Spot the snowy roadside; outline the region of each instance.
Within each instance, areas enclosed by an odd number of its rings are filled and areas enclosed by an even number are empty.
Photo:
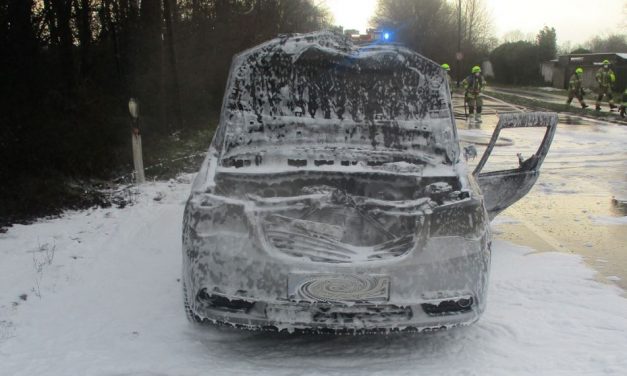
[[[341,375],[398,374],[528,375],[622,375],[627,367],[627,299],[621,297],[622,290],[594,281],[595,272],[584,265],[580,257],[562,253],[540,253],[499,240],[494,241],[491,279],[487,312],[478,323],[470,327],[426,335],[396,335],[377,337],[289,336],[195,327],[187,323],[182,309],[180,289],[180,237],[183,206],[188,193],[191,175],[167,182],[149,183],[140,189],[136,204],[122,209],[97,209],[68,213],[61,218],[24,226],[15,226],[0,236],[0,375],[213,375],[252,374],[256,375],[333,374]]]

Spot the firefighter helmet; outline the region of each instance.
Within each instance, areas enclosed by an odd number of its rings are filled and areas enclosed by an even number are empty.
[[[580,67],[579,67],[574,71],[578,74],[582,74],[583,73],[583,69]]]
[[[449,64],[444,63],[444,64],[441,65],[442,68],[447,71],[450,71],[450,68]]]
[[[481,68],[478,66],[473,66],[471,72],[474,73],[479,73],[481,72]]]

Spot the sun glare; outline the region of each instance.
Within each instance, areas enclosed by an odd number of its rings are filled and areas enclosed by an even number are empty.
[[[355,29],[364,34],[369,26],[370,19],[374,16],[377,0],[326,0],[325,2],[334,18],[334,24],[342,26],[344,30],[351,29]]]

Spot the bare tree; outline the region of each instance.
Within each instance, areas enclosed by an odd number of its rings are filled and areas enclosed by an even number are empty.
[[[285,32],[306,32],[323,28],[327,16],[315,0],[0,0],[0,90],[2,122],[0,129],[0,180],[12,182],[0,186],[0,226],[24,213],[39,215],[53,214],[66,204],[75,205],[78,195],[65,180],[79,178],[106,178],[125,169],[129,160],[120,149],[126,146],[128,119],[126,104],[130,96],[138,97],[142,107],[142,122],[147,137],[158,138],[176,129],[206,126],[212,124],[219,110],[232,56],[236,53]]]
[[[443,62],[453,62],[456,55],[458,42],[461,42],[461,47],[464,57],[459,72],[454,72],[457,77],[468,70],[470,66],[479,64],[481,59],[486,56],[490,47],[495,43],[491,33],[491,21],[483,0],[464,0],[458,9],[459,2],[450,3],[444,0],[379,0],[373,23],[379,28],[391,29],[395,35],[395,39],[415,50],[436,61]],[[457,19],[461,11],[461,20]]]
[[[591,39],[585,43],[586,47],[593,52],[623,52],[627,51],[627,36],[624,34],[614,34],[604,37],[597,36]]]
[[[501,38],[502,43],[511,43],[520,41],[533,42],[535,39],[535,33],[525,33],[518,29],[515,30],[512,30],[505,33]]]
[[[73,47],[73,36],[71,24],[72,6],[71,0],[50,0],[56,17],[56,33],[59,37],[57,49],[62,72],[67,92],[71,93],[74,87],[74,66],[72,53]]]
[[[484,0],[464,0],[462,5],[463,9],[462,14],[463,36],[466,46],[475,46],[482,45],[487,43],[492,34],[492,20],[489,12],[485,4]]]
[[[448,60],[452,58],[455,52],[454,43],[457,36],[454,9],[446,2],[442,0],[379,0],[373,22],[378,28],[394,30],[395,39],[405,44],[411,48],[435,60]]]

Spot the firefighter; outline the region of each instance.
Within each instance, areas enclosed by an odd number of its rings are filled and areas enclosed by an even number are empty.
[[[440,66],[446,71],[447,80],[451,94],[452,96],[453,88],[453,81],[451,76],[450,75],[450,68],[449,64],[445,63]]]
[[[627,107],[627,88],[626,88],[623,93],[622,96],[622,103],[619,108],[619,112],[621,117],[625,118],[626,117]]]
[[[609,100],[610,111],[616,107],[613,102],[612,90],[612,86],[616,80],[616,77],[614,73],[610,68],[610,62],[607,60],[602,61],[603,67],[598,70],[595,77],[597,82],[599,86],[598,97],[596,103],[596,110],[600,111],[601,107],[600,106],[601,101],[605,95]]]
[[[481,95],[481,91],[486,84],[485,80],[481,74],[481,68],[478,66],[474,66],[471,71],[471,75],[465,78],[462,82],[465,92],[465,101],[468,105],[470,117],[474,114],[474,121],[481,122],[482,105],[483,103]],[[476,114],[475,111],[475,106],[476,108]]]
[[[584,100],[584,94],[582,74],[583,74],[583,69],[579,66],[571,76],[569,83],[568,98],[566,104],[569,106],[575,96],[577,98],[582,108],[584,109],[588,107]]]

